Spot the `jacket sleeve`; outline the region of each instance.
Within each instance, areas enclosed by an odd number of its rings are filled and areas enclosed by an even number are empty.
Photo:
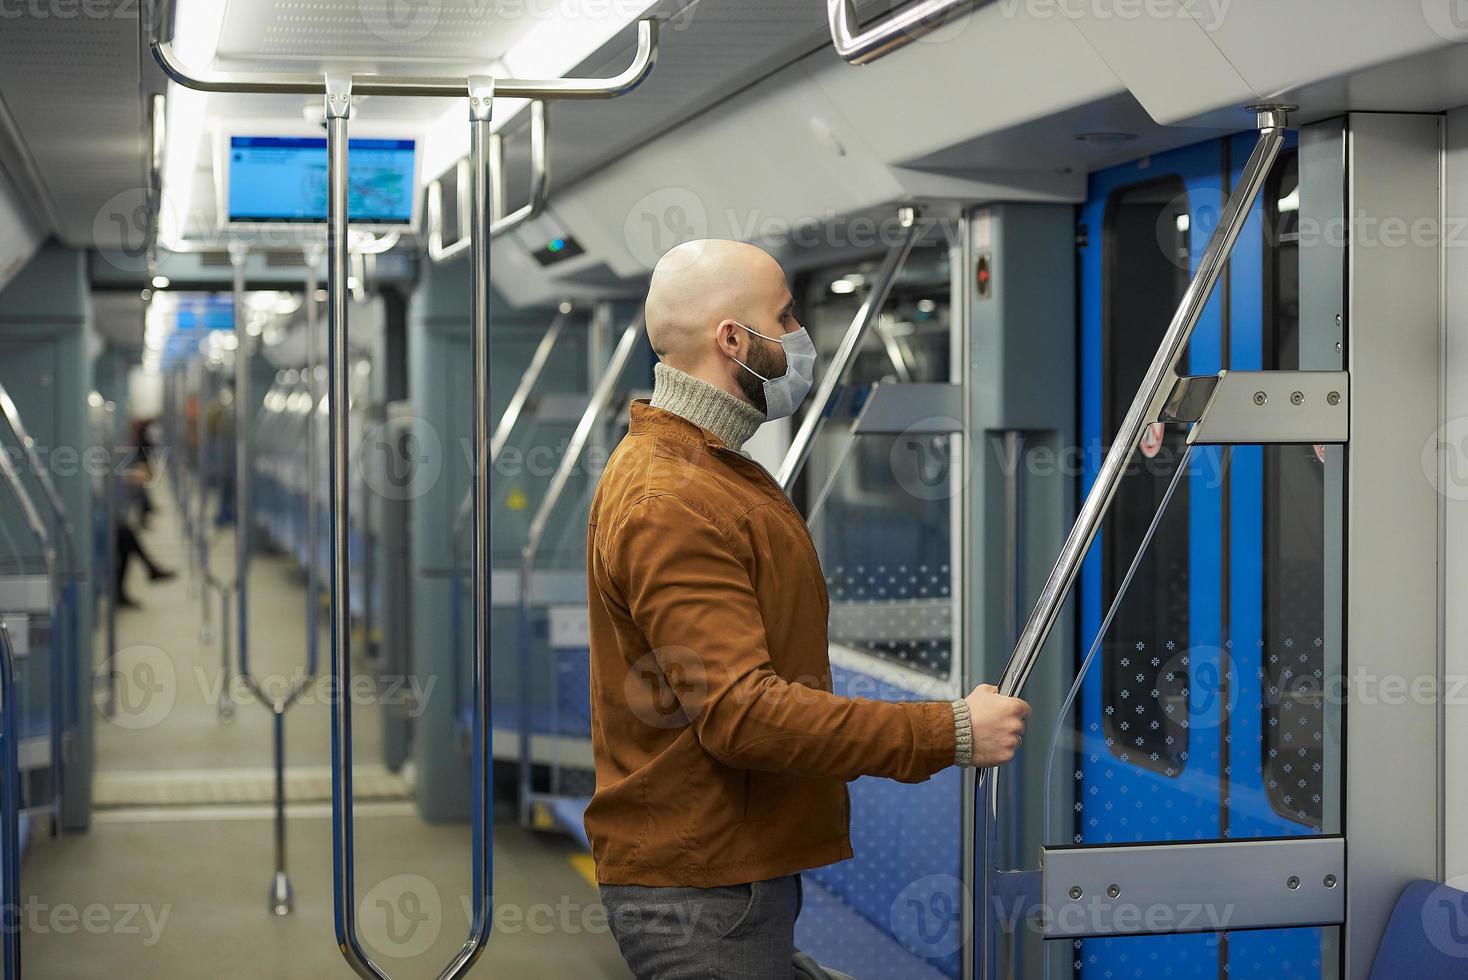
[[[606,565],[663,676],[703,748],[721,762],[736,768],[803,772],[847,779],[869,774],[917,783],[954,764],[957,738],[953,706],[948,701],[897,703],[837,696],[806,684],[787,682],[775,673],[768,651],[760,607],[747,569],[736,556],[723,532],[693,507],[673,495],[648,496],[631,509],[611,545],[615,557]],[[812,596],[810,615],[824,615],[819,601]]]

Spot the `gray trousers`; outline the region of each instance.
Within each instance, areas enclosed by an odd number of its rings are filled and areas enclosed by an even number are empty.
[[[794,952],[794,928],[802,900],[799,874],[750,884],[710,888],[603,885],[599,887],[611,928],[624,959],[639,980],[791,980]]]

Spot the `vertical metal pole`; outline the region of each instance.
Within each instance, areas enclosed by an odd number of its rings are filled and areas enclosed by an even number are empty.
[[[207,433],[205,392],[209,373],[201,357],[197,363],[198,379],[196,388],[195,447],[194,459],[195,513],[193,524],[193,553],[199,573],[199,586],[201,605],[200,642],[207,645],[212,637],[208,590],[208,581],[211,574],[208,551],[207,522],[207,497],[210,487],[206,450]]]
[[[116,667],[115,660],[117,649],[117,606],[119,595],[117,574],[119,570],[117,545],[118,521],[117,489],[118,435],[115,403],[109,401],[103,406],[108,432],[113,444],[109,448],[109,467],[105,477],[104,502],[106,533],[105,547],[108,603],[105,627],[106,689],[105,714],[115,718],[117,703]]]
[[[306,585],[307,597],[306,620],[307,636],[306,647],[308,676],[315,676],[319,663],[319,621],[320,603],[317,561],[319,557],[319,520],[318,495],[320,480],[319,448],[317,438],[317,411],[321,396],[316,381],[320,358],[319,343],[319,328],[315,295],[317,287],[317,251],[314,247],[307,250],[305,276],[305,320],[307,355],[307,392],[311,400],[307,415],[307,541]]]
[[[351,76],[326,75],[325,113],[328,149],[327,262],[328,302],[328,460],[330,491],[329,529],[330,545],[330,640],[332,689],[339,693],[333,700],[332,736],[333,792],[333,900],[335,933],[342,956],[363,980],[387,980],[386,974],[366,956],[356,937],[351,726],[351,699],[343,694],[350,686],[350,652],[349,565],[347,523],[349,514],[347,385],[348,377],[348,242],[347,185],[348,150],[347,127],[350,110]]]
[[[0,795],[0,836],[0,859],[3,863],[3,873],[0,878],[0,900],[0,930],[3,936],[3,980],[21,980],[21,938],[19,868],[21,856],[19,840],[19,808],[20,778],[18,760],[18,701],[14,676],[13,651],[7,625],[0,619],[0,709],[3,713],[3,725],[0,729],[0,737],[3,741],[3,758],[0,762],[0,771],[3,775],[3,791]]]
[[[250,410],[251,396],[252,339],[249,334],[245,305],[245,266],[247,251],[243,246],[231,245],[230,252],[233,276],[233,307],[236,348],[234,364],[235,496],[235,523],[236,553],[235,557],[236,635],[239,670],[242,675],[249,676],[249,616],[248,583],[251,542],[251,502],[250,495],[252,458],[251,433],[253,418]]]
[[[226,722],[232,721],[236,708],[230,689],[231,667],[231,658],[230,639],[232,632],[230,597],[230,590],[217,582],[210,576],[204,582],[205,593],[216,592],[219,598],[221,669],[220,700],[216,710],[221,721]]]
[[[472,760],[473,832],[472,851],[473,905],[470,935],[455,962],[466,967],[477,957],[489,935],[492,888],[492,833],[489,796],[492,780],[490,712],[490,496],[489,442],[491,431],[490,380],[491,341],[490,330],[490,212],[493,206],[488,161],[495,82],[487,76],[471,76],[468,81],[471,140],[471,171],[472,217],[470,228],[472,273],[471,328],[471,353],[473,376],[473,535],[471,578],[474,608],[472,684],[473,688]]]
[[[1019,923],[1000,918],[1009,911],[1001,909],[996,890],[997,876],[1001,870],[1013,870],[1019,857],[1020,766],[1011,764],[1002,770],[1003,788],[1001,794],[998,777],[990,780],[991,804],[986,813],[998,815],[998,802],[1001,796],[1009,803],[1005,813],[990,819],[982,871],[989,935],[985,937],[985,957],[992,976],[1006,978],[1019,977]],[[1003,433],[1005,534],[1004,539],[1004,625],[1006,643],[1015,643],[1023,621],[1022,601],[1020,504],[1021,496],[1020,466],[1023,455],[1023,434],[1015,429]]]
[[[275,871],[272,882],[270,905],[272,913],[277,916],[289,915],[293,905],[292,888],[286,868],[286,847],[287,841],[285,803],[285,722],[287,703],[277,702],[272,705],[275,814],[274,827]]]

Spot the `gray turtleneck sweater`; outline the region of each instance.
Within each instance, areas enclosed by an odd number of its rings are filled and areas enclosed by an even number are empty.
[[[738,452],[764,421],[764,415],[751,404],[715,386],[659,361],[655,366],[655,383],[651,406],[679,416],[710,432],[729,448]],[[973,766],[973,746],[971,712],[966,700],[960,699],[952,701],[957,739],[955,761],[958,766]]]

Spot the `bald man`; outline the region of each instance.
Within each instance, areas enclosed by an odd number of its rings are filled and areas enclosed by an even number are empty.
[[[894,703],[832,695],[827,633],[828,595],[816,550],[800,514],[768,473],[740,451],[763,421],[792,414],[810,387],[816,352],[793,313],[794,302],[781,266],[759,248],[726,241],[699,241],[669,251],[654,271],[646,304],[648,336],[658,359],[652,400],[632,403],[630,432],[612,455],[592,503],[588,535],[592,733],[597,786],[585,817],[604,903],[622,954],[639,980],[791,977],[801,871],[852,857],[846,782],[864,774],[917,783],[950,766],[995,766],[1009,761],[1020,743],[1028,706],[985,685],[959,701]]]

